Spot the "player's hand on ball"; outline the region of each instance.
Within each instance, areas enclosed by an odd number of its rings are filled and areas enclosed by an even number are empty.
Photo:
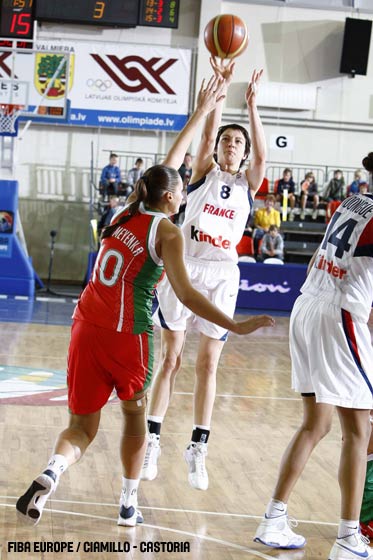
[[[263,74],[263,69],[259,70],[261,71],[254,70],[252,75],[251,80],[248,85],[245,96],[246,101],[248,106],[256,103],[256,97],[258,90],[260,80]]]
[[[221,76],[225,81],[227,87],[230,84],[233,78],[234,69],[235,67],[235,63],[233,59],[221,59],[214,56],[210,56],[210,63],[213,69],[216,76]]]
[[[262,327],[272,327],[275,325],[275,321],[273,317],[266,315],[256,315],[258,316],[253,316],[243,321],[237,323],[237,329],[234,330],[235,333],[242,335],[248,334],[257,330]]]

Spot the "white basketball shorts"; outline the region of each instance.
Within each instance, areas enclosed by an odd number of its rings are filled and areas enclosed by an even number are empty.
[[[365,322],[351,313],[325,301],[303,293],[295,302],[290,320],[290,351],[292,362],[292,389],[302,393],[315,393],[317,402],[330,404],[346,408],[373,409],[373,351],[369,329]]]
[[[203,261],[189,257],[185,257],[186,267],[193,287],[201,293],[227,315],[232,318],[234,314],[239,285],[240,272],[238,267],[235,263],[228,261]],[[157,287],[158,306],[153,315],[154,322],[157,326],[174,331],[183,331],[192,328],[213,339],[226,340],[227,336],[227,330],[197,316],[178,300],[168,280],[166,274]]]

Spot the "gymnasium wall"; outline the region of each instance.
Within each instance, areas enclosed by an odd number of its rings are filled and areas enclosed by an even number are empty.
[[[269,82],[275,87],[281,86],[284,107],[261,107],[260,111],[265,127],[268,146],[268,161],[275,161],[307,163],[353,167],[360,166],[361,157],[373,145],[369,141],[373,123],[373,51],[371,47],[367,76],[350,77],[339,73],[345,17],[359,17],[347,11],[304,9],[285,7],[279,8],[254,4],[223,2],[222,7],[225,13],[238,13],[247,23],[251,39],[248,50],[237,60],[235,76],[227,102],[225,118],[229,121],[243,115],[245,83],[254,67],[264,69],[263,85]],[[286,100],[290,106],[292,95],[304,96],[315,93],[314,110],[286,109]],[[279,135],[291,136],[294,144],[293,149],[271,148],[271,137]],[[373,14],[359,16],[364,19],[373,19]]]
[[[263,89],[265,104],[260,109],[266,132],[269,163],[324,165],[359,168],[362,155],[372,148],[369,135],[372,131],[373,115],[373,53],[370,57],[367,76],[350,77],[338,74],[345,18],[353,16],[350,11],[315,10],[207,0],[182,0],[178,30],[146,28],[108,30],[92,27],[44,24],[38,33],[38,39],[73,40],[126,43],[153,44],[193,49],[195,56],[196,85],[210,73],[208,54],[203,43],[202,30],[209,19],[218,13],[236,13],[246,21],[250,34],[249,48],[236,62],[235,78],[226,101],[224,121],[247,124],[244,96],[246,84],[254,68],[264,68]],[[53,277],[63,280],[79,281],[84,277],[89,243],[89,215],[88,211],[89,173],[92,145],[94,166],[97,172],[107,163],[109,150],[131,152],[135,155],[165,153],[174,136],[163,132],[144,132],[42,125],[33,124],[18,145],[18,162],[15,174],[20,183],[21,215],[29,250],[38,274],[43,277],[47,276],[49,236],[50,229],[58,229]],[[280,148],[274,141],[280,136],[288,138],[288,145]],[[192,146],[192,153],[196,148],[196,140]],[[373,19],[364,13],[363,18]]]

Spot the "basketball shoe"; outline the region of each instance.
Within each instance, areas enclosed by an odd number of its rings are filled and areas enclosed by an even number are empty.
[[[199,443],[191,442],[188,446],[184,453],[184,457],[187,463],[189,468],[188,481],[193,488],[201,490],[207,490],[209,482],[208,475],[205,465],[205,458],[207,454],[207,443]]]
[[[368,560],[373,559],[373,550],[369,546],[369,539],[358,532],[347,537],[341,538],[337,538],[333,546],[329,555],[329,560],[355,560],[360,559]]]
[[[265,516],[262,520],[255,534],[254,541],[274,548],[293,549],[302,548],[306,543],[306,539],[301,535],[295,534],[290,527],[296,527],[298,523],[294,519],[289,519],[287,514],[284,514],[277,517],[269,518]]]
[[[35,525],[40,521],[45,504],[49,497],[55,490],[57,486],[57,477],[55,473],[50,470],[46,470],[34,480],[24,495],[19,498],[16,504],[16,508],[18,517],[29,524]]]
[[[144,520],[141,512],[137,508],[137,494],[135,499],[133,504],[132,504],[127,507],[125,505],[125,499],[122,491],[121,493],[120,500],[119,508],[120,507],[118,519],[117,524],[121,526],[125,526],[132,527],[137,525],[143,523]]]
[[[147,447],[143,466],[141,472],[141,480],[153,480],[157,477],[158,469],[157,465],[158,459],[161,454],[160,442],[160,438],[157,434],[149,433]]]

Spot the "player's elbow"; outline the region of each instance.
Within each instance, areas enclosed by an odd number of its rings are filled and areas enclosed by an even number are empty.
[[[178,298],[182,304],[190,309],[195,299],[194,294],[195,291],[192,287],[191,289],[187,289],[183,290],[178,294],[176,294]]]

